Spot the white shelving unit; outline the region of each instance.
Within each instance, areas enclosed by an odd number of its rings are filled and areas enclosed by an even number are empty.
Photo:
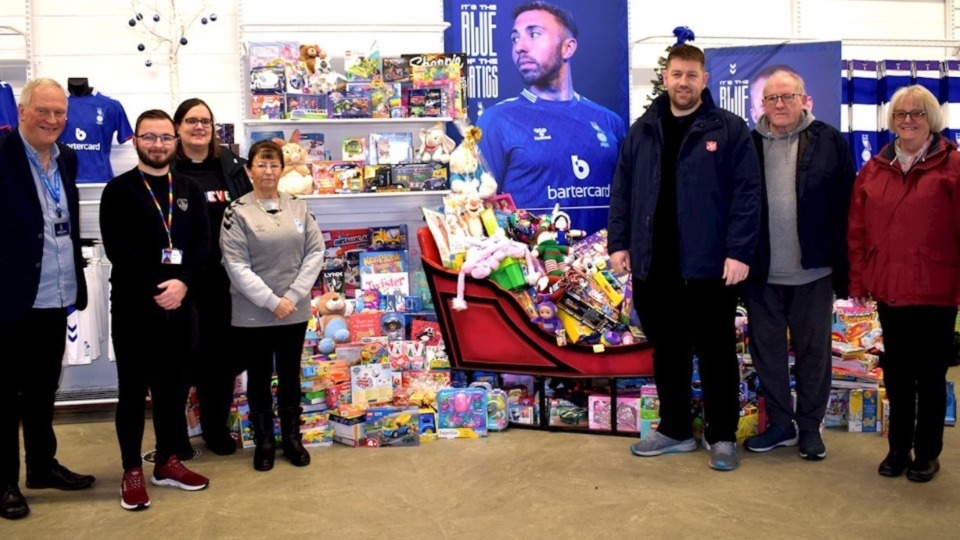
[[[256,15],[248,14],[243,1],[239,3],[238,31],[241,47],[241,61],[238,71],[239,87],[246,93],[249,86],[247,47],[249,43],[267,41],[296,41],[300,43],[317,43],[328,52],[335,62],[342,59],[343,51],[369,46],[376,42],[383,56],[429,52],[444,52],[443,32],[450,26],[443,19],[443,0],[423,1],[418,10],[419,14],[414,20],[405,4],[375,0],[383,4],[376,9],[371,4],[368,22],[358,23],[306,13],[295,22],[272,18],[261,10]],[[421,207],[438,207],[446,191],[425,191],[419,192],[306,196],[322,229],[358,228],[399,224],[407,225],[409,236],[411,271],[419,270],[419,252],[415,236],[416,229],[424,225]],[[324,146],[334,160],[339,158],[343,137],[366,136],[373,132],[404,132],[412,134],[415,149],[419,143],[419,131],[438,122],[450,122],[450,118],[421,118],[347,119],[245,120],[238,140],[244,154],[249,146],[250,132],[260,130],[283,130],[288,138],[295,128],[305,132],[319,132],[324,134]],[[248,118],[247,104],[249,97],[244,97],[241,118]]]

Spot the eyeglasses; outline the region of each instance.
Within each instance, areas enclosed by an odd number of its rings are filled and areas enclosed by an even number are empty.
[[[274,162],[269,163],[265,162],[259,162],[253,166],[261,170],[265,170],[278,171],[282,169],[282,164]]]
[[[160,135],[152,134],[146,134],[138,135],[137,138],[144,142],[148,144],[154,144],[158,141],[165,145],[171,144],[176,140],[176,136],[167,134]]]
[[[902,121],[909,117],[915,120],[919,120],[924,119],[927,115],[926,111],[920,110],[913,111],[894,111],[893,116],[896,121]]]
[[[207,118],[196,118],[192,117],[184,119],[184,123],[191,127],[195,127],[199,123],[204,127],[208,127],[212,124],[212,120]]]
[[[765,96],[763,98],[763,102],[767,105],[772,106],[776,105],[778,100],[782,100],[785,105],[789,105],[793,103],[797,97],[801,96],[804,94],[794,93],[786,93],[784,94],[776,94]]]

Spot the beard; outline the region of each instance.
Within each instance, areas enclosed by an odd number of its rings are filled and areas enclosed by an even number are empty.
[[[554,55],[546,60],[543,64],[527,56],[522,58],[524,61],[533,62],[533,67],[529,63],[522,69],[518,66],[519,75],[526,86],[543,87],[553,86],[553,81],[557,80],[561,68],[563,64],[563,60],[560,47],[557,47]],[[521,59],[519,58],[515,60],[515,65]]]
[[[138,147],[137,150],[137,154],[140,162],[147,166],[157,169],[161,169],[169,165],[174,159],[176,154],[175,147],[165,154],[158,155],[156,151],[152,157],[149,150],[145,151]]]

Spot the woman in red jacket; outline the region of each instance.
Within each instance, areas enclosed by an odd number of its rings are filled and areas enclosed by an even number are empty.
[[[919,482],[930,481],[939,469],[938,457],[942,449],[946,398],[945,385],[948,360],[952,353],[954,323],[957,315],[960,272],[960,157],[956,144],[940,136],[942,117],[937,99],[926,88],[916,85],[899,89],[893,96],[887,112],[888,125],[898,138],[870,160],[857,176],[850,207],[848,236],[851,297],[863,300],[869,295],[877,301],[886,352],[883,362],[884,381],[890,405],[889,453],[879,466],[880,475],[895,477],[906,471],[908,479]]]

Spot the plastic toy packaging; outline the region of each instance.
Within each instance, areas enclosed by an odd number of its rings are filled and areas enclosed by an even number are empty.
[[[489,382],[475,382],[470,385],[471,388],[482,388],[486,390],[488,398],[487,405],[487,429],[491,431],[502,431],[509,425],[509,414],[508,409],[507,394],[504,390],[497,388],[493,388]]]
[[[486,389],[475,387],[470,388],[443,388],[437,394],[438,424],[438,437],[443,438],[475,438],[486,437],[488,432],[487,424],[488,396]]]

